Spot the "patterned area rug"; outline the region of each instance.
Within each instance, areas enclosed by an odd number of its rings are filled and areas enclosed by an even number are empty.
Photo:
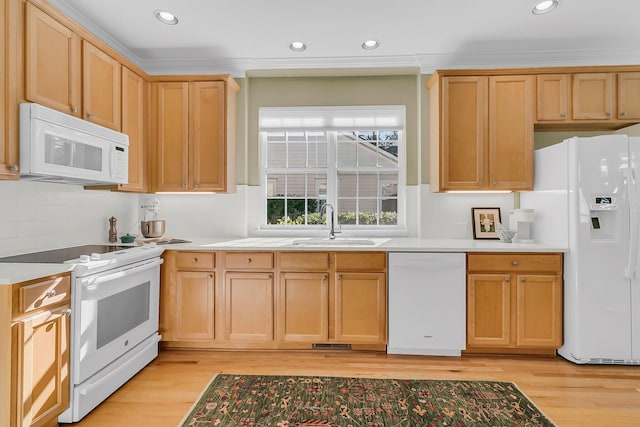
[[[475,426],[555,426],[512,382],[379,379],[327,377],[228,375],[218,374],[210,383],[179,426],[298,427],[324,426],[341,427],[443,426],[452,427]]]

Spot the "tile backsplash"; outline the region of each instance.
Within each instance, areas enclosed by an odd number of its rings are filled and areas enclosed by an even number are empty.
[[[0,198],[2,205],[0,212],[0,257],[23,253],[91,243],[104,243],[108,241],[109,219],[112,215],[118,219],[116,224],[118,235],[125,234],[137,219],[138,207],[138,195],[98,190],[85,190],[79,185],[73,185],[26,181],[0,181]]]

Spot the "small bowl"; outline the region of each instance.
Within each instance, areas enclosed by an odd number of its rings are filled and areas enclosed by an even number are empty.
[[[120,237],[121,242],[124,243],[134,243],[136,237],[128,234]]]

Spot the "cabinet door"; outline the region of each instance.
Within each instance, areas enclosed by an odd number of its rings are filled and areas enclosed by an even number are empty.
[[[550,121],[555,122],[568,120],[569,116],[570,86],[570,74],[544,74],[537,76],[537,121],[541,122]]]
[[[468,274],[467,301],[467,345],[472,346],[488,347],[495,346],[502,347],[511,345],[511,277],[507,274]]]
[[[273,341],[274,335],[273,329],[274,285],[273,274],[264,272],[225,272],[225,278],[224,297],[225,323],[224,327],[226,340],[236,341],[240,340],[258,342]]]
[[[640,119],[640,72],[628,72],[626,73],[618,73],[618,119],[625,120],[635,120]]]
[[[153,116],[154,138],[154,159],[153,163],[154,171],[154,191],[186,191],[188,182],[188,82],[161,82],[153,84],[152,101],[154,112]]]
[[[11,129],[15,127],[9,125],[12,121],[13,114],[8,114],[12,108],[18,109],[9,100],[9,86],[19,84],[8,77],[0,79],[0,180],[9,179],[19,179],[19,174],[18,155],[19,143],[18,139],[13,137],[14,133]],[[10,68],[12,63],[17,60],[10,57],[9,49],[10,41],[14,35],[10,31],[10,2],[3,2],[0,6],[0,71],[4,77],[11,74]]]
[[[496,190],[533,190],[533,179],[534,175],[533,162],[534,151],[533,130],[533,105],[535,82],[535,76],[495,76],[489,78],[489,188]]]
[[[278,285],[277,300],[277,336],[278,340],[289,342],[302,342],[319,343],[328,341],[328,317],[329,309],[328,305],[329,283],[328,273],[298,273],[288,272],[280,274]]]
[[[146,82],[138,75],[125,67],[122,67],[122,132],[129,136],[129,156],[128,183],[120,186],[121,190],[136,192],[145,192],[147,189],[147,158],[146,124],[145,115],[146,107],[145,103],[146,95]]]
[[[17,383],[15,389],[17,391],[15,408],[17,424],[21,426],[30,426],[43,425],[53,420],[69,407],[69,368],[70,324],[67,305],[51,311],[47,311],[20,321],[14,325],[16,347],[13,359],[17,375],[16,379]]]
[[[614,94],[615,74],[611,73],[578,73],[573,75],[573,112],[572,117],[576,120],[611,120],[614,116]]]
[[[26,6],[26,21],[25,80],[26,98],[31,101],[42,104],[65,113],[80,116],[81,94],[80,40],[72,31],[27,1]]]
[[[173,325],[172,332],[166,340],[181,341],[212,341],[214,337],[215,325],[214,295],[215,277],[213,272],[180,271],[176,273],[176,284],[174,298],[174,308],[167,315],[175,318],[168,319],[168,323]]]
[[[334,307],[335,341],[349,343],[386,344],[387,340],[387,304],[386,273],[343,273],[336,273]]]
[[[120,63],[87,41],[83,41],[83,83],[82,87],[83,93],[83,118],[94,123],[119,131],[121,130],[121,67]]]
[[[486,149],[487,129],[486,125],[487,91],[487,77],[443,77],[442,82],[440,129],[440,184],[441,190],[472,189],[480,189],[486,186],[485,172],[487,167],[486,162]]]
[[[516,285],[516,345],[526,347],[559,348],[562,344],[562,277],[556,275],[518,275]]]
[[[208,81],[210,82],[194,82],[189,84],[189,188],[198,191],[225,191],[226,146],[225,131],[225,91],[224,82]]]

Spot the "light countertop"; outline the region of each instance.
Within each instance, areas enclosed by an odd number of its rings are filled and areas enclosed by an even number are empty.
[[[304,251],[376,251],[399,252],[531,252],[539,253],[552,252],[566,252],[567,248],[543,244],[505,243],[498,240],[444,239],[392,238],[362,238],[358,237],[348,238],[336,238],[333,242],[325,238],[261,237],[249,238],[228,239],[184,238],[191,242],[162,245],[165,250],[281,250]],[[73,266],[65,264],[25,263],[0,263],[0,286],[12,284],[71,271]]]

